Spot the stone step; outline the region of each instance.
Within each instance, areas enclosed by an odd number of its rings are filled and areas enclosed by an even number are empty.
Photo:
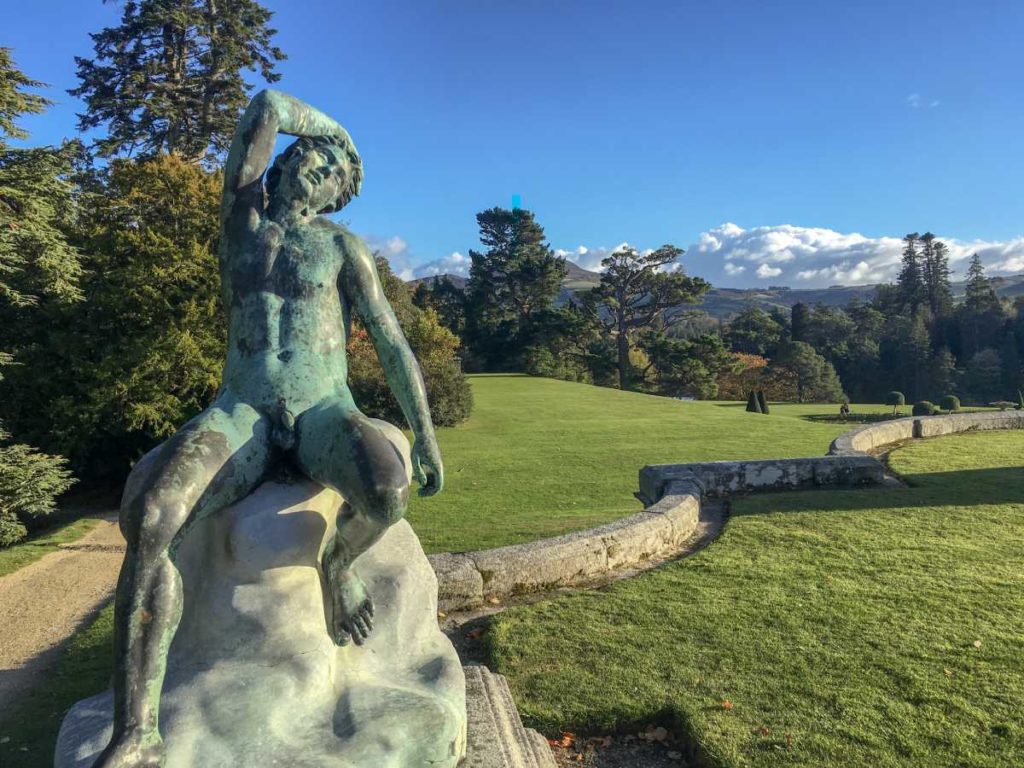
[[[468,665],[464,667],[466,681],[466,694],[468,721],[468,741],[467,756],[459,768],[556,768],[555,760],[546,739],[536,731],[524,727],[504,677],[493,673],[482,665]]]

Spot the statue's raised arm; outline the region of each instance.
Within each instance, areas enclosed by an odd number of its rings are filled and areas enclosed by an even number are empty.
[[[251,101],[237,126],[227,158],[221,209],[221,223],[226,228],[229,220],[247,222],[251,213],[261,214],[264,206],[262,179],[273,154],[278,133],[310,138],[328,137],[355,150],[349,135],[336,121],[322,112],[300,100],[276,90],[266,89],[257,94]]]

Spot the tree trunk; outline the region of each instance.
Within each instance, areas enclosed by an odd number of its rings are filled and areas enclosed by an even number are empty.
[[[617,341],[619,383],[620,389],[625,390],[628,388],[629,353],[628,336],[624,328],[620,325]]]

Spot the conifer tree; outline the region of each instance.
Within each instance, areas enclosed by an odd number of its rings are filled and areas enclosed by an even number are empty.
[[[27,327],[32,323],[39,300],[48,298],[71,302],[79,297],[78,279],[81,271],[76,251],[70,247],[60,227],[62,219],[72,217],[72,190],[66,180],[77,146],[69,144],[62,147],[16,148],[8,145],[10,138],[28,138],[17,122],[22,115],[41,113],[51,102],[24,89],[42,86],[17,69],[8,48],[0,48],[0,365],[9,364],[22,353]],[[21,539],[26,533],[24,518],[53,511],[56,497],[74,482],[62,457],[46,455],[25,444],[15,443],[0,423],[0,546],[7,546]]]
[[[537,333],[546,313],[552,308],[567,270],[563,259],[558,258],[545,240],[544,230],[530,211],[523,209],[508,210],[496,207],[477,214],[481,242],[488,248],[486,252],[470,251],[471,265],[466,291],[466,334],[471,353],[485,370],[514,370],[521,368],[524,353]]]
[[[905,244],[902,257],[902,267],[897,279],[898,291],[899,298],[904,312],[910,315],[914,314],[925,298],[926,291],[923,279],[920,256],[917,250],[919,236],[917,232],[908,234],[904,238]]]
[[[922,261],[924,282],[929,306],[933,319],[937,320],[947,317],[952,309],[952,295],[950,283],[950,271],[948,263],[948,250],[944,243],[936,239],[933,233],[927,232],[920,238],[923,245]]]
[[[674,319],[667,312],[683,303],[694,303],[711,287],[704,279],[687,277],[682,271],[663,271],[664,267],[674,263],[684,251],[674,245],[664,245],[658,249],[644,255],[629,246],[617,250],[601,261],[603,268],[600,284],[583,295],[581,305],[607,337],[613,339],[616,345],[619,387],[625,389],[629,388],[631,367],[629,353],[637,334],[657,327],[667,331]]]
[[[238,118],[248,101],[249,85],[242,76],[244,70],[255,70],[269,83],[280,79],[273,66],[286,56],[270,42],[276,31],[268,26],[273,14],[255,0],[125,0],[120,24],[92,34],[95,58],[76,57],[80,85],[68,92],[85,100],[87,110],[79,116],[79,131],[106,126],[108,133],[96,143],[101,156],[150,156],[163,151],[194,160],[226,152]]]

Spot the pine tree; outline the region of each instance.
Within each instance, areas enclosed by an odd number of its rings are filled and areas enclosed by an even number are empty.
[[[544,230],[530,211],[523,209],[508,210],[496,207],[477,214],[481,242],[488,248],[485,253],[470,250],[471,266],[466,291],[466,339],[472,354],[485,370],[516,370],[522,367],[525,350],[530,346],[546,313],[552,308],[567,270],[563,259],[558,258],[545,240]]]
[[[673,323],[668,311],[684,303],[694,303],[711,287],[704,279],[687,277],[681,270],[670,272],[662,269],[674,263],[684,250],[672,245],[664,245],[658,249],[644,255],[628,246],[618,250],[602,260],[603,272],[598,286],[583,294],[580,303],[606,337],[614,340],[616,347],[619,388],[629,389],[631,368],[629,354],[637,334],[654,329],[667,330]]]
[[[982,349],[996,345],[1004,324],[1004,313],[994,288],[986,276],[979,256],[975,253],[971,259],[967,275],[965,299],[959,310],[962,348],[961,353],[961,360],[970,359]]]
[[[904,312],[911,315],[915,313],[917,309],[925,299],[926,291],[923,279],[920,257],[917,251],[919,236],[917,232],[908,234],[904,238],[905,245],[902,257],[902,267],[897,279],[899,298]]]
[[[77,147],[71,143],[59,148],[14,148],[7,145],[10,138],[28,138],[16,121],[24,114],[40,114],[51,102],[24,89],[42,86],[16,69],[8,48],[0,48],[0,365],[9,364],[22,353],[28,327],[35,325],[38,302],[48,298],[71,302],[79,297],[78,279],[81,271],[77,252],[69,245],[61,229],[61,221],[73,217],[72,189],[66,180]],[[25,536],[24,518],[53,511],[56,497],[74,483],[63,458],[44,454],[24,444],[14,443],[9,433],[0,424],[0,546],[8,546]]]
[[[95,59],[76,57],[80,86],[68,92],[85,100],[87,108],[77,121],[80,132],[105,125],[109,133],[96,144],[101,156],[131,155],[150,156],[162,151],[194,160],[226,152],[238,118],[248,101],[250,86],[241,75],[246,70],[256,70],[270,84],[280,79],[273,67],[286,56],[270,42],[276,31],[268,26],[273,14],[255,0],[126,0],[120,24],[93,34]]]
[[[947,317],[952,312],[952,295],[950,283],[950,271],[948,263],[948,250],[944,243],[936,239],[932,233],[927,232],[920,237],[923,244],[923,276],[930,310],[934,321]]]

